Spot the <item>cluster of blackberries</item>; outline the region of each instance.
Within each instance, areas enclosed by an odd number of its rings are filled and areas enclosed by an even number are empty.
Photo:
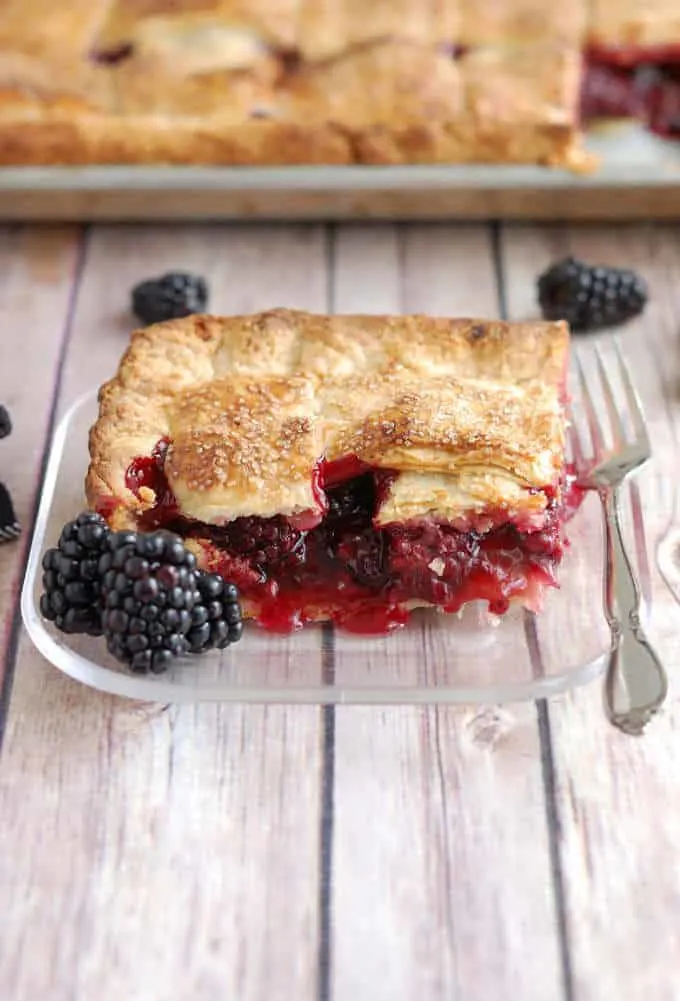
[[[213,648],[222,649],[239,640],[243,629],[237,588],[220,577],[197,569],[195,557],[175,534],[162,530],[146,533],[127,531],[112,532],[98,513],[86,512],[64,526],[57,547],[46,551],[43,560],[43,592],[40,602],[41,614],[64,632],[104,635],[109,652],[137,673],[163,673],[175,657],[187,653],[199,654]]]

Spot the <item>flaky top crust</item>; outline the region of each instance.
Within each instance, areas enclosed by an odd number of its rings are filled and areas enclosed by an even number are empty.
[[[130,526],[156,499],[146,490],[137,495],[126,486],[126,472],[134,459],[150,454],[160,439],[170,440],[164,471],[184,516],[217,525],[244,515],[322,516],[323,497],[317,488],[319,466],[353,456],[370,465],[399,471],[378,514],[381,523],[431,517],[457,523],[483,513],[501,520],[540,521],[548,502],[545,487],[558,488],[563,461],[564,426],[561,402],[569,333],[563,323],[522,323],[408,316],[327,316],[277,309],[249,316],[219,317],[197,315],[135,331],[115,377],[100,389],[100,416],[91,431],[87,496],[92,507],[111,512],[115,526]]]

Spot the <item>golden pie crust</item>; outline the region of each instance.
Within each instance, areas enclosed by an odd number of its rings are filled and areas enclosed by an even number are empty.
[[[596,47],[611,48],[623,47],[638,48],[670,48],[680,45],[680,6],[676,0],[591,0],[589,44]]]
[[[586,169],[593,164],[580,145],[579,110],[583,50],[628,47],[659,53],[680,45],[680,9],[674,0],[469,0],[68,0],[3,0],[0,18],[0,164],[211,164],[215,165],[459,163],[539,163]]]
[[[501,162],[580,165],[577,114],[585,0],[546,5],[545,0],[251,0],[71,0],[65,5],[46,0],[4,0],[0,20],[0,164],[349,164]]]
[[[563,388],[569,340],[565,323],[519,323],[410,316],[323,316],[279,308],[254,315],[226,317],[197,315],[135,331],[115,377],[101,388],[99,418],[91,430],[87,496],[91,507],[106,512],[115,528],[132,527],[158,500],[148,488],[133,493],[125,479],[133,460],[150,455],[161,438],[169,441],[164,470],[182,515],[217,526],[242,516],[322,517],[322,499],[313,485],[320,462],[331,463],[352,456],[370,465],[398,471],[377,517],[380,524],[430,517],[464,526],[472,518],[522,521],[540,527],[551,491],[559,490],[564,448]]]

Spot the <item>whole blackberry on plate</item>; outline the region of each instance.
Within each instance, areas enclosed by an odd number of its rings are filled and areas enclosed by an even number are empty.
[[[197,588],[200,598],[192,610],[192,624],[187,636],[190,652],[201,653],[211,648],[223,649],[239,640],[242,634],[243,626],[237,588],[234,584],[225,582],[219,574],[199,572],[197,576]]]
[[[207,283],[202,277],[187,273],[168,273],[156,279],[150,279],[136,285],[132,291],[132,311],[143,323],[154,323],[202,312],[206,310],[208,299],[208,290]]]
[[[110,531],[103,518],[94,512],[83,512],[76,519],[65,524],[62,530],[57,547],[47,550],[42,561],[44,591],[40,599],[41,614],[65,633],[85,633],[96,636],[101,634],[99,561],[107,546]]]
[[[196,561],[177,536],[162,530],[149,533],[121,531],[110,534],[108,551],[100,558],[99,567],[101,578],[102,623],[109,652],[137,673],[162,673],[167,669],[175,656],[187,653],[189,645],[186,636],[191,626],[191,613],[200,596],[197,590]]]
[[[98,562],[101,579],[102,623],[109,652],[137,673],[161,673],[167,670],[174,657],[190,652],[202,652],[212,646],[224,646],[240,637],[240,613],[236,589],[218,577],[220,588],[214,583],[205,584],[205,579],[217,575],[205,575],[197,570],[195,556],[185,548],[180,538],[164,529],[149,533],[117,532],[110,534],[108,549]]]
[[[546,270],[538,279],[538,297],[543,317],[548,320],[566,320],[574,331],[590,331],[620,324],[642,312],[649,296],[644,280],[631,270],[588,265],[569,256]]]

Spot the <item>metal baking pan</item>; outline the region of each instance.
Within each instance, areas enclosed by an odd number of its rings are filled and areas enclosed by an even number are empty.
[[[97,166],[93,167],[0,167],[0,217],[6,220],[113,220],[394,219],[537,219],[596,220],[680,219],[680,143],[662,141],[633,126],[609,127],[588,138],[588,148],[602,159],[599,167],[593,174],[579,175],[559,170],[536,167],[418,165],[412,166],[186,167]]]

